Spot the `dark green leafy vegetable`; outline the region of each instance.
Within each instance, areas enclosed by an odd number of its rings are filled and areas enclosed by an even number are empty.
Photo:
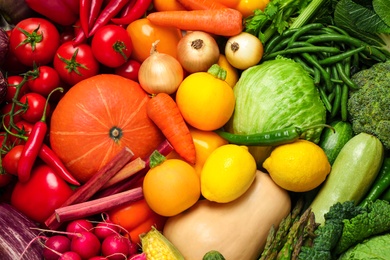
[[[343,225],[343,219],[348,219],[361,213],[362,211],[361,209],[356,207],[352,201],[348,201],[343,203],[337,203],[332,206],[327,214],[325,214],[325,224],[317,228],[315,232],[316,237],[314,239],[312,246],[303,246],[299,255],[299,259],[311,259],[313,260],[332,259],[332,249],[335,248],[336,244],[342,233]]]
[[[367,204],[367,207],[364,212],[350,219],[343,219],[343,231],[341,236],[334,251],[336,254],[340,254],[345,251],[350,247],[374,235],[377,235],[390,230],[390,204],[386,201],[380,200],[376,200],[375,202]]]
[[[379,235],[366,240],[359,244],[351,248],[346,252],[340,256],[338,260],[364,260],[371,259],[382,260],[386,260],[390,259],[390,234],[382,234],[384,235]]]
[[[340,0],[335,7],[334,18],[335,23],[338,27],[342,28],[352,35],[374,46],[384,52],[390,58],[390,29],[389,0],[374,0],[371,5],[367,4],[364,5],[352,0]]]

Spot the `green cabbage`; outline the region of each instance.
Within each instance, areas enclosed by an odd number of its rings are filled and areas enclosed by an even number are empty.
[[[234,92],[236,99],[236,104],[234,113],[227,125],[227,130],[237,134],[251,134],[283,129],[283,128],[294,127],[306,128],[316,126],[304,131],[302,138],[318,143],[320,139],[320,135],[326,120],[326,109],[320,97],[319,92],[312,78],[299,64],[292,60],[283,58],[279,58],[274,60],[266,61],[258,65],[251,67],[244,71],[234,88]]]

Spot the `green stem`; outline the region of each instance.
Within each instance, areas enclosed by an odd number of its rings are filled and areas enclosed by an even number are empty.
[[[299,28],[306,24],[316,13],[327,0],[312,0],[308,5],[303,11],[303,12],[298,15],[298,16],[294,21],[289,28],[291,29],[295,28]]]

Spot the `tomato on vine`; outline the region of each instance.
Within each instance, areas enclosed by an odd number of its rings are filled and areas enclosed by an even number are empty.
[[[31,91],[42,95],[43,96],[47,97],[49,94],[51,92],[60,85],[60,78],[58,72],[52,67],[44,65],[45,66],[40,66],[31,71],[29,75],[30,75],[28,81],[28,86]]]
[[[99,64],[93,54],[92,49],[89,44],[80,44],[75,47],[71,41],[69,41],[62,44],[57,50],[54,60],[53,64],[54,68],[59,74],[60,78],[66,83],[70,85],[74,85],[82,80],[98,74],[99,68]]]
[[[44,65],[50,63],[53,59],[55,53],[59,45],[60,39],[59,32],[53,23],[45,19],[32,17],[23,20],[18,23],[12,31],[10,37],[10,51],[14,53],[17,59],[24,65],[32,67],[34,63],[38,65]]]
[[[132,52],[133,46],[132,41],[129,35],[125,29],[118,25],[109,24],[102,27],[96,32],[92,39],[91,45],[93,54],[98,61],[104,65],[110,67],[114,68],[123,65],[127,61],[130,56]]]
[[[5,99],[5,101],[9,103],[12,102],[12,101],[15,96],[17,86],[23,81],[23,77],[18,75],[12,75],[7,77],[7,82],[8,84],[7,89],[7,93]],[[23,86],[20,87],[19,96],[20,97],[28,92],[29,92],[28,84],[24,83]]]
[[[25,111],[21,115],[23,119],[31,123],[35,123],[39,121],[41,118],[44,112],[45,102],[46,104],[46,98],[38,93],[31,92],[22,96],[19,101],[24,105],[25,105]],[[46,111],[46,115],[47,117],[50,113],[50,105],[49,103]]]

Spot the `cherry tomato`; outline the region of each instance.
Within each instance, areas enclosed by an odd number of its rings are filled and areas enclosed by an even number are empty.
[[[141,63],[133,59],[131,59],[126,62],[126,63],[119,67],[115,69],[115,74],[119,75],[132,80],[138,82],[138,74]]]
[[[92,39],[91,45],[93,53],[96,59],[101,63],[106,66],[114,68],[120,66],[125,63],[130,56],[133,48],[132,40],[126,30],[120,26],[111,24],[102,27],[96,32]]]
[[[29,78],[28,85],[30,91],[40,94],[45,97],[47,97],[51,91],[60,86],[60,78],[58,72],[53,68],[49,66],[44,65],[39,67],[33,72],[37,75],[35,75]]]
[[[7,89],[7,93],[5,99],[6,102],[12,102],[12,100],[15,96],[17,86],[23,81],[23,77],[22,77],[18,75],[14,75],[12,76],[8,76],[7,79],[8,86]],[[19,97],[29,92],[28,84],[26,83],[21,86],[19,93]]]
[[[7,173],[2,173],[4,174],[0,174],[0,187],[4,187],[10,184],[13,178],[13,176],[12,175]]]
[[[27,105],[26,106],[26,110],[22,114],[22,118],[27,121],[31,123],[35,123],[39,121],[41,119],[44,112],[45,102],[46,104],[46,98],[38,93],[31,92],[22,96],[19,101],[23,104]],[[46,116],[47,118],[50,113],[50,104],[48,104],[46,111]]]
[[[59,32],[52,22],[42,18],[34,18],[25,19],[19,22],[12,31],[10,37],[10,51],[14,52],[15,55],[22,64],[32,67],[34,63],[38,65],[44,65],[50,63],[53,59],[55,53],[59,45],[60,38],[59,36]]]
[[[153,43],[157,40],[160,40],[157,46],[157,50],[161,53],[165,53],[177,58],[177,45],[182,37],[182,33],[179,29],[172,27],[158,26],[153,24],[146,18],[142,18],[133,22],[128,25],[127,30],[133,42],[133,47],[132,58],[142,63],[146,58],[150,56],[150,52]]]
[[[36,222],[42,223],[53,214],[55,209],[60,207],[73,193],[72,189],[68,186],[66,182],[61,178],[47,165],[42,164],[34,166],[29,181],[24,183],[20,182],[17,182],[11,196],[11,204],[18,210]]]
[[[12,103],[8,103],[4,105],[3,106],[1,109],[1,113],[4,117],[4,124],[8,129],[10,126],[10,117],[9,113],[10,113],[12,107]],[[23,119],[20,113],[19,114],[15,114],[16,111],[18,111],[18,109],[22,109],[19,106],[15,105],[14,113],[13,118],[13,123],[16,123]],[[3,128],[3,125],[2,126]]]
[[[30,134],[32,130],[33,126],[33,124],[26,121],[22,119],[16,123],[15,124],[15,128],[12,128],[11,131],[13,133],[22,136],[28,137]],[[24,144],[25,142],[24,140],[12,135],[9,135],[9,139],[11,143],[16,145],[20,144]]]
[[[9,174],[16,175],[17,177],[17,172],[18,164],[20,157],[24,147],[24,145],[17,145],[7,152],[7,153],[2,160],[2,165],[5,172]]]
[[[60,78],[66,83],[72,86],[82,80],[98,74],[99,70],[99,64],[94,56],[90,45],[86,44],[80,44],[76,47],[74,47],[72,42],[70,41],[62,44],[58,49],[53,61],[54,68],[59,74]]]

